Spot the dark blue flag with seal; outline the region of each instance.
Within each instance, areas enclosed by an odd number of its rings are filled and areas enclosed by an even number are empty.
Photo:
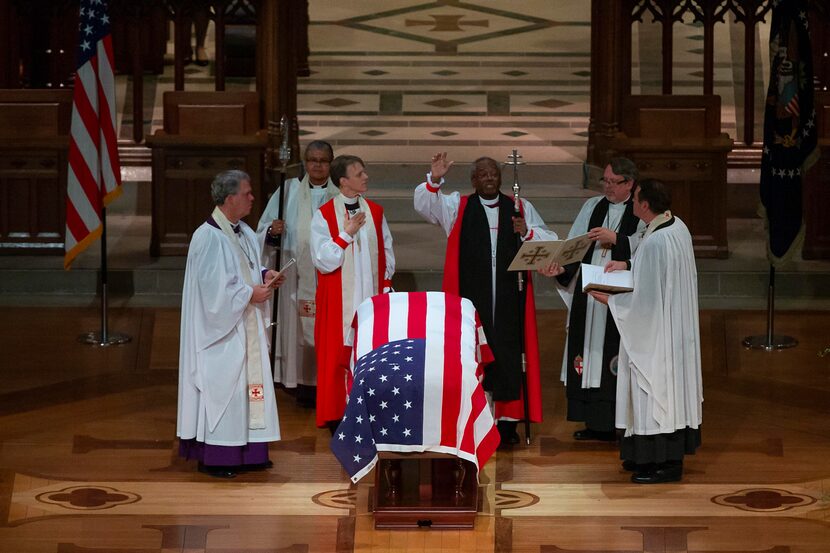
[[[805,174],[818,158],[816,123],[816,114],[813,103],[813,65],[806,0],[773,0],[772,23],[770,30],[770,80],[764,116],[764,151],[761,160],[761,203],[768,230],[767,254],[772,265],[776,266],[788,260],[799,249],[804,238],[804,232],[801,182]]]
[[[764,122],[764,143],[761,167],[760,191],[762,207],[768,230],[768,255],[771,265],[776,266],[790,259],[802,244],[804,235],[802,212],[802,178],[818,158],[816,120],[814,107],[812,53],[809,34],[807,0],[773,0],[773,5],[770,35],[770,80],[766,102]]]

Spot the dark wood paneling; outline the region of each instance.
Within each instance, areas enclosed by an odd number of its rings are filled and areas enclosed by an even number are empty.
[[[803,249],[803,258],[808,259],[830,259],[830,217],[826,216],[830,209],[830,92],[816,92],[815,103],[817,115],[817,127],[819,135],[819,158],[817,162],[807,173],[804,180],[804,212],[806,231]]]
[[[732,145],[731,139],[720,131],[720,98],[716,96],[658,96],[630,96],[624,99],[622,130],[613,142],[614,151],[632,159],[638,166],[641,178],[655,178],[664,182],[672,193],[672,211],[685,221],[691,232],[696,255],[700,257],[724,258],[728,256],[726,228],[726,157]]]
[[[71,114],[72,92],[67,90],[0,90],[0,205],[0,254],[63,253],[67,167],[68,136]]]
[[[255,197],[252,213],[245,221],[255,227],[266,198],[263,168],[266,133],[259,130],[259,97],[256,92],[240,92],[167,92],[164,96],[164,128],[147,141],[153,149],[153,188],[151,255],[185,255],[193,232],[210,214],[213,209],[210,193],[210,184],[217,173],[231,169],[241,169],[250,175]]]

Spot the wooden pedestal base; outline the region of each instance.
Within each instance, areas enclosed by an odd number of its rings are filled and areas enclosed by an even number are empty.
[[[450,455],[430,453],[409,454],[381,453],[375,472],[374,503],[375,529],[409,529],[423,527],[442,529],[473,529],[478,505],[478,488],[475,466],[471,463]]]

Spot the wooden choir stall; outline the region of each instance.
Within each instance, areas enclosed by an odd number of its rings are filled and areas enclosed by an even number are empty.
[[[67,180],[67,159],[72,103],[72,90],[0,90],[0,253],[16,255],[27,254],[62,254],[64,250],[65,222],[65,200]]]
[[[715,95],[644,95],[624,97],[623,102],[621,129],[612,142],[613,151],[632,160],[637,164],[641,178],[656,178],[667,184],[672,196],[672,211],[685,221],[691,232],[696,257],[726,258],[728,254],[726,216],[727,155],[732,149],[733,141],[727,134],[721,132],[721,99]]]
[[[806,231],[803,253],[803,259],[830,259],[830,219],[827,215],[827,207],[830,203],[830,92],[824,91],[815,91],[815,104],[816,116],[815,127],[818,133],[818,159],[814,166],[808,171],[804,179],[804,208]]]
[[[255,199],[251,214],[244,220],[254,228],[267,200],[268,188],[263,178],[264,153],[267,141],[267,133],[261,129],[258,92],[166,92],[163,97],[164,115],[164,127],[147,140],[152,150],[152,228],[150,250],[151,255],[186,255],[192,234],[211,212],[213,208],[210,192],[210,184],[217,173],[231,169],[243,170],[250,175]]]

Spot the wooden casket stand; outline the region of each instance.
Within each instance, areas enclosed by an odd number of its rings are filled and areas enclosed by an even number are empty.
[[[375,471],[375,482],[373,498],[373,506],[376,529],[410,529],[424,527],[439,529],[472,529],[479,504],[477,474],[473,463],[448,454],[434,453],[401,453],[381,452]]]

